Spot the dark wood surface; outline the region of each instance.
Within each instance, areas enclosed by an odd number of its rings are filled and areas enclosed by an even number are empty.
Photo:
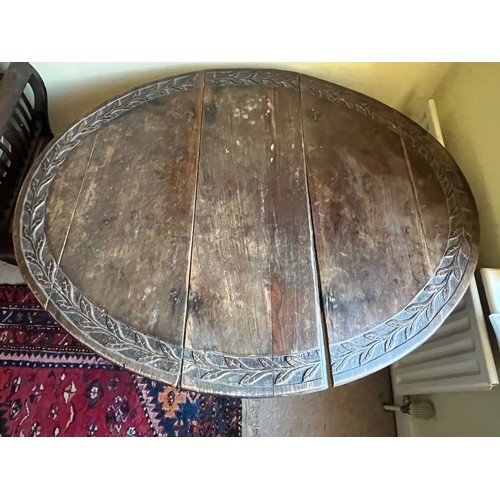
[[[25,183],[17,207],[16,249],[22,272],[42,303],[71,333],[104,356],[138,373],[189,389],[248,397],[274,396],[310,392],[353,380],[390,364],[418,346],[435,331],[463,295],[477,262],[478,226],[474,199],[456,164],[438,142],[403,115],[374,100],[333,84],[295,73],[270,70],[222,70],[188,74],[145,85],[107,103],[84,118],[51,144]]]
[[[408,303],[422,287],[433,271],[429,263],[415,196],[400,137],[367,117],[354,114],[340,102],[325,102],[322,98],[306,93],[303,99],[304,131],[311,197],[316,238],[316,246],[326,324],[330,341],[336,342],[350,339],[378,325],[381,318],[389,318],[398,312],[402,303]],[[442,192],[439,200],[445,201]]]

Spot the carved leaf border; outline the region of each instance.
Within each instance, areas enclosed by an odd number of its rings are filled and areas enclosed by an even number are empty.
[[[58,139],[44,154],[37,166],[24,199],[22,208],[21,249],[30,273],[43,290],[47,299],[54,297],[54,302],[76,329],[83,332],[105,348],[113,351],[132,361],[154,367],[160,364],[169,372],[179,374],[182,358],[182,349],[143,334],[112,318],[99,307],[84,297],[74,284],[62,272],[48,248],[44,229],[45,205],[51,183],[68,154],[81,142],[82,138],[98,129],[102,125],[120,116],[126,112],[148,101],[172,94],[198,88],[199,74],[190,74],[144,86],[106,104],[77,123]]]
[[[186,377],[199,379],[205,381],[215,381],[226,384],[245,386],[267,386],[271,384],[276,386],[307,383],[322,380],[321,364],[321,357],[319,349],[305,351],[283,356],[239,356],[195,350],[187,350],[188,357],[184,360],[184,373]]]
[[[269,70],[256,70],[249,69],[245,70],[214,70],[206,72],[205,82],[210,85],[214,85],[218,87],[235,86],[243,86],[268,85],[274,87],[281,87],[298,90],[299,88],[299,76],[297,73],[282,71],[278,72]]]
[[[177,370],[182,360],[187,376],[195,376],[203,380],[242,385],[259,385],[272,380],[273,385],[296,384],[318,380],[322,377],[320,354],[318,350],[305,351],[288,356],[259,357],[255,356],[242,357],[213,352],[204,352],[185,349],[183,356],[181,348],[159,341],[141,333],[112,318],[80,293],[70,280],[62,274],[48,248],[44,231],[45,204],[50,184],[70,151],[76,147],[84,136],[131,109],[153,99],[198,87],[198,74],[191,74],[155,83],[135,90],[105,105],[79,122],[67,132],[44,154],[32,178],[22,206],[21,246],[29,271],[48,297],[53,293],[57,293],[58,304],[76,327],[97,338],[106,349],[111,349],[136,362],[153,368],[160,363],[167,363],[172,371]],[[369,103],[361,103],[355,93],[326,83],[299,87],[321,97],[342,103],[349,108],[368,116],[404,137],[413,149],[429,161],[444,190],[450,213],[450,234],[445,254],[436,272],[423,289],[407,307],[385,323],[351,341],[330,345],[332,372],[337,373],[358,367],[383,355],[408,341],[429,324],[453,294],[463,277],[470,258],[472,241],[471,230],[472,219],[468,208],[468,199],[454,166],[438,162],[429,149],[418,140],[418,126],[415,134],[410,130],[408,118],[399,118],[385,110],[375,113]],[[297,74],[254,70],[231,71],[206,72],[206,80],[212,79],[221,85],[250,85],[263,84],[297,89]]]
[[[330,345],[330,357],[333,375],[355,369],[384,355],[406,343],[429,325],[451,298],[464,277],[469,265],[473,243],[472,230],[472,214],[468,208],[470,201],[453,161],[439,161],[433,151],[441,147],[431,136],[408,118],[381,104],[379,109],[375,110],[379,103],[348,89],[316,80],[310,79],[306,85],[301,84],[301,88],[327,100],[340,103],[349,109],[362,114],[385,126],[402,137],[404,141],[430,164],[442,187],[450,215],[449,237],[444,255],[436,271],[423,288],[405,308],[386,322],[351,340]]]
[[[85,297],[59,267],[48,248],[44,228],[45,204],[51,183],[70,151],[74,149],[85,136],[95,131],[101,126],[128,111],[148,101],[177,92],[197,88],[197,73],[163,81],[133,91],[105,105],[79,122],[57,140],[40,161],[32,178],[22,208],[21,247],[31,274],[44,291],[47,299],[51,299],[75,328],[104,347],[132,361],[157,369],[161,365],[171,373],[179,373],[182,362],[188,377],[197,374],[201,380],[234,383],[244,386],[257,386],[271,378],[276,385],[291,383],[311,382],[321,378],[321,363],[319,351],[308,351],[288,356],[261,357],[255,356],[240,357],[214,352],[204,352],[185,349],[182,356],[182,348],[152,338],[111,317],[101,308]],[[264,78],[270,85],[293,86],[288,80],[281,81],[273,74],[258,71],[246,73],[244,84],[260,83],[259,78]]]

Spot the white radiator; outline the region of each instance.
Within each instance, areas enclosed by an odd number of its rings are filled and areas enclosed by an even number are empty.
[[[489,318],[495,333],[497,341],[500,347],[500,269],[493,268],[483,268],[481,271],[482,282],[484,286],[486,297],[490,312]]]
[[[487,331],[482,306],[474,277],[467,291],[454,310],[434,335],[420,347],[391,366],[392,381],[394,396],[458,392],[490,389],[499,382],[496,368]],[[421,125],[438,139],[444,145],[434,100],[429,100],[429,111],[424,114]]]

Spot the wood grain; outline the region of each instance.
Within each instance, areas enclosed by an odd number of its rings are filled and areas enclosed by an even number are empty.
[[[390,364],[417,347],[438,328],[463,295],[478,259],[478,217],[471,191],[453,159],[428,133],[404,116],[374,100],[343,87],[295,73],[260,69],[210,71],[177,76],[131,90],[83,118],[48,147],[23,184],[16,211],[14,241],[22,275],[55,318],[76,337],[107,358],[143,375],[188,389],[246,397],[262,397],[311,392],[326,388],[330,369],[336,384],[349,382]]]
[[[266,122],[266,136],[271,142],[271,161],[269,167],[269,217],[268,222],[271,232],[271,244],[269,249],[271,266],[271,302],[273,345],[273,354],[282,355],[320,348],[323,343],[323,328],[317,280],[314,240],[305,172],[305,163],[302,140],[302,119],[300,109],[300,96],[298,91],[285,91],[273,88],[268,97],[269,118]]]
[[[324,312],[330,342],[334,343],[353,338],[397,313],[403,303],[408,303],[423,286],[430,275],[426,249],[413,190],[400,138],[370,118],[354,113],[341,103],[328,101],[304,91],[302,96],[306,155]]]
[[[266,220],[266,195],[269,174],[267,166],[270,156],[266,138],[264,120],[260,118],[265,112],[265,94],[258,88],[213,89],[205,86],[204,111],[201,138],[202,151],[200,156],[187,326],[186,347],[239,354],[271,355],[270,292],[268,250],[270,246],[270,236]]]
[[[243,356],[256,355],[272,361],[273,356],[281,356],[312,349],[322,350],[323,336],[317,288],[315,284],[315,266],[302,145],[300,99],[298,86],[294,89],[284,89],[242,86],[217,88],[214,84],[205,86],[204,109],[191,275],[186,337],[186,347]],[[270,374],[260,382],[272,391],[273,381]],[[189,380],[190,367],[183,384],[196,384]],[[326,377],[316,384],[325,384]]]
[[[53,193],[58,199],[47,204],[53,242],[60,246],[65,234],[69,231],[59,266],[79,289],[85,291],[87,297],[104,308],[113,317],[142,332],[175,345],[182,345],[187,297],[187,287],[201,113],[201,89],[160,98],[132,110],[103,126],[83,142],[79,149],[89,157],[87,171],[78,204],[70,222],[68,209],[65,217],[58,218],[61,204],[75,195],[77,182],[65,175],[55,177]]]
[[[70,229],[71,223],[83,186],[83,182],[89,166],[97,139],[97,133],[82,139],[80,147],[71,151],[64,163],[58,171],[56,180],[51,183],[46,204],[46,211],[45,224],[48,244],[57,263],[60,262],[63,248]]]
[[[432,273],[436,270],[445,251],[449,231],[448,208],[444,192],[442,186],[436,180],[436,176],[432,169],[427,161],[401,139],[405,155],[414,189],[414,193],[421,221],[427,252],[428,265]]]

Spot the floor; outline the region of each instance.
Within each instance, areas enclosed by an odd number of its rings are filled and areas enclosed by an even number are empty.
[[[243,432],[244,436],[310,437],[333,436],[396,436],[394,413],[383,410],[383,404],[392,401],[392,394],[389,369],[385,369],[363,379],[349,384],[313,394],[272,399],[250,400],[243,400],[243,413],[244,419]]]
[[[385,369],[361,380],[349,384],[313,394],[272,399],[243,400],[243,436],[283,437],[344,436],[396,436],[394,413],[383,410],[383,404],[392,402],[391,379],[389,369]],[[0,261],[0,283],[20,283],[24,282],[17,268]]]

